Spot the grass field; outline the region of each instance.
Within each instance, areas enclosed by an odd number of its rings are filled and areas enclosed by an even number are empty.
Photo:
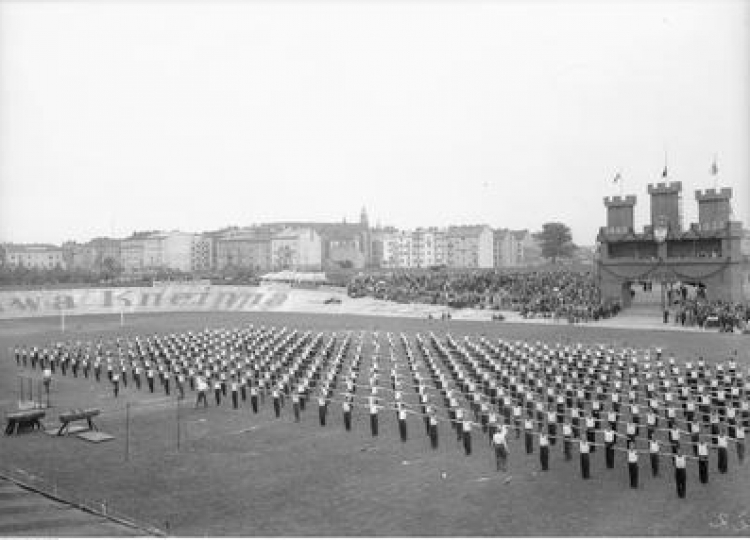
[[[581,480],[577,460],[564,462],[560,445],[552,447],[551,471],[540,472],[538,454],[525,455],[521,441],[510,438],[510,473],[497,473],[487,439],[477,437],[473,454],[466,457],[447,428],[441,425],[439,450],[430,450],[420,419],[409,418],[410,440],[401,444],[392,415],[383,415],[380,437],[371,438],[366,418],[356,415],[352,433],[345,432],[336,406],[327,427],[319,427],[315,410],[304,411],[301,424],[294,423],[288,406],[277,421],[268,402],[256,416],[248,406],[235,412],[228,404],[195,410],[191,393],[178,412],[175,401],[129,387],[115,400],[106,384],[57,375],[50,419],[69,407],[101,407],[100,428],[117,439],[93,445],[73,437],[57,438],[38,433],[0,439],[0,459],[5,468],[25,471],[69,491],[106,501],[114,508],[177,535],[288,536],[312,535],[353,536],[482,536],[633,535],[746,536],[750,531],[750,475],[747,462],[741,469],[730,451],[730,475],[719,475],[712,458],[710,484],[699,485],[695,463],[689,464],[687,500],[677,499],[671,466],[665,464],[662,478],[652,479],[643,460],[641,467],[642,486],[637,490],[629,489],[624,457],[618,453],[616,469],[606,471],[602,451],[592,455],[592,480]],[[611,343],[617,346],[658,347],[684,361],[702,355],[709,361],[723,360],[736,349],[744,370],[748,363],[748,336],[559,326],[323,315],[185,313],[180,314],[129,316],[123,329],[117,316],[70,317],[63,337],[57,319],[5,321],[0,329],[0,410],[15,410],[18,368],[6,349],[16,343],[45,344],[57,339],[83,339],[259,324],[325,331],[353,330],[465,334],[549,342]],[[125,403],[131,403],[128,458],[126,462]]]

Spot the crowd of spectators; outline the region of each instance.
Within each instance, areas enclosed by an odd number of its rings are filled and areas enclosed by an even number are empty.
[[[394,272],[388,274],[355,276],[348,284],[348,294],[353,297],[370,297],[404,303],[410,302],[443,305],[458,308],[500,309],[517,311],[527,318],[535,317],[565,319],[574,322],[596,320],[613,316],[619,312],[620,304],[615,302],[602,302],[592,272],[580,272],[568,270],[516,272],[506,272],[494,270],[478,270],[474,271],[434,271],[422,273]]]
[[[697,326],[703,328],[717,328],[721,332],[731,333],[737,330],[746,332],[750,331],[750,304],[736,303],[721,301],[707,301],[704,290],[699,288],[692,295],[684,285],[669,291],[667,296],[668,304],[664,314],[664,323],[672,323],[683,326]]]

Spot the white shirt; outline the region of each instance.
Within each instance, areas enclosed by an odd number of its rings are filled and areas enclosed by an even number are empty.
[[[506,444],[506,435],[507,431],[506,429],[502,429],[501,431],[496,432],[493,436],[493,444],[496,446],[505,446]]]

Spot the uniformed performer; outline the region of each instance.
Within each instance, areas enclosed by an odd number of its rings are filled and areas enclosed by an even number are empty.
[[[215,402],[217,406],[219,406],[221,402],[222,391],[221,388],[221,383],[218,379],[214,381],[214,388]]]
[[[615,449],[614,448],[616,440],[615,439],[615,432],[608,427],[604,432],[605,456],[606,467],[610,469],[614,468]]]
[[[239,385],[235,377],[233,377],[230,384],[231,392],[231,396],[233,409],[237,410],[239,405]]]
[[[272,392],[272,399],[275,416],[277,418],[279,418],[281,413],[281,401],[279,389],[275,388]]]
[[[635,447],[635,443],[630,441],[628,443],[627,457],[630,482],[630,487],[634,489],[638,489],[638,453]]]
[[[49,364],[45,364],[43,371],[43,384],[45,389],[45,393],[47,397],[47,402],[49,402],[50,386],[51,386],[52,376],[51,367],[50,369]]]
[[[430,434],[429,432],[431,447],[435,451],[438,447],[438,422],[437,418],[433,415],[431,415],[429,420],[430,426]]]
[[[470,455],[472,450],[471,439],[471,432],[472,426],[471,422],[468,418],[463,421],[462,428],[462,435],[465,452],[465,455]]]
[[[321,426],[326,426],[326,421],[327,405],[325,397],[322,394],[318,399],[319,422]]]
[[[736,429],[736,448],[738,461],[741,466],[744,462],[745,448],[745,428],[739,424]]]
[[[723,428],[717,438],[718,454],[718,466],[719,472],[723,474],[727,473],[728,467],[728,438]]]
[[[579,442],[580,461],[581,467],[581,473],[583,479],[590,479],[590,445],[588,441],[582,438]]]
[[[686,460],[685,456],[679,454],[674,457],[675,475],[677,494],[679,498],[685,498],[686,494]]]
[[[147,378],[147,382],[149,389],[150,393],[154,393],[154,370],[149,367],[146,374]]]
[[[398,418],[399,430],[400,438],[402,442],[407,442],[407,431],[406,412],[402,404],[398,404]]]
[[[653,477],[659,477],[660,461],[659,450],[660,452],[659,442],[655,439],[651,439],[649,442],[649,452],[651,468]]]
[[[709,477],[709,453],[708,444],[704,442],[699,442],[697,446],[699,477],[700,482],[704,484],[708,483]]]
[[[542,471],[547,471],[549,468],[549,447],[550,445],[549,438],[545,432],[541,432],[539,437],[540,462]]]
[[[295,422],[298,423],[300,422],[300,410],[299,395],[296,391],[292,395],[292,405],[294,416]]]
[[[344,401],[342,405],[343,415],[344,424],[346,431],[351,431],[351,405],[348,401]]]
[[[208,407],[207,398],[206,394],[208,390],[208,385],[203,377],[199,375],[196,379],[196,387],[198,394],[195,406],[196,409],[202,401],[205,407]]]
[[[257,386],[253,385],[250,389],[251,405],[254,415],[258,413],[258,390]]]
[[[563,425],[562,431],[563,435],[563,451],[566,462],[572,460],[572,428],[570,424],[566,422]]]
[[[493,445],[495,449],[497,470],[503,472],[507,472],[507,458],[508,454],[507,449],[507,426],[503,424],[498,430],[496,430],[493,436]]]
[[[379,407],[375,401],[371,397],[369,409],[370,417],[371,434],[373,437],[378,435],[378,411]]]

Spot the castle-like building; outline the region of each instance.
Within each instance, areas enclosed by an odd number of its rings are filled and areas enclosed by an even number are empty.
[[[683,227],[682,182],[649,184],[650,206],[650,223],[637,233],[634,224],[634,211],[637,200],[635,195],[604,197],[608,224],[601,228],[597,237],[597,277],[603,299],[620,300],[625,307],[630,305],[632,284],[640,282],[679,283],[692,285],[705,290],[707,301],[719,300],[734,302],[748,301],[750,297],[750,265],[748,261],[747,243],[748,235],[741,222],[732,220],[732,188],[697,190],[695,194],[698,210],[698,222]]]

